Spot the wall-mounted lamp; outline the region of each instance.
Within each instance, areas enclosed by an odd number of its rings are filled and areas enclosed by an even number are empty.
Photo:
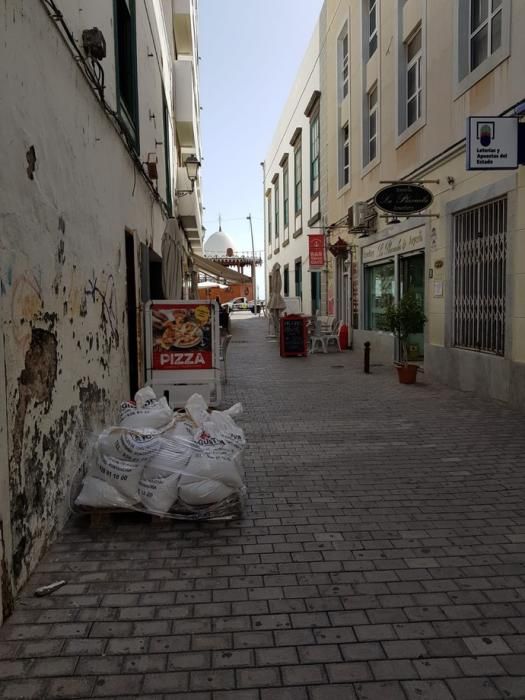
[[[175,195],[179,197],[189,194],[193,194],[195,187],[195,183],[197,179],[199,169],[201,164],[194,154],[192,154],[186,159],[185,164],[186,169],[188,178],[191,184],[191,190],[176,190]]]
[[[400,219],[396,216],[394,216],[387,221],[387,224],[391,225],[400,223]]]

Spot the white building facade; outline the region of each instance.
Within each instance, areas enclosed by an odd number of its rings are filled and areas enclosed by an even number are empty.
[[[0,406],[0,503],[1,613],[8,614],[14,597],[54,535],[69,516],[70,488],[76,473],[85,464],[94,433],[115,420],[117,406],[144,382],[143,303],[162,294],[160,269],[162,236],[170,217],[184,251],[181,286],[184,296],[192,293],[192,254],[202,252],[200,184],[190,188],[183,164],[189,154],[200,159],[196,18],[196,0],[154,0],[146,3],[124,0],[87,2],[41,0],[28,4],[8,0],[0,7],[0,91],[0,145],[8,167],[0,170]],[[180,189],[194,192],[178,199]]]
[[[322,126],[320,118],[322,95],[320,89],[319,54],[319,24],[313,34],[276,129],[264,163],[265,221],[265,258],[267,299],[270,293],[269,277],[275,264],[280,265],[283,286],[282,293],[285,300],[292,298],[300,299],[302,313],[311,314],[326,309],[326,269],[310,269],[308,251],[308,233],[319,233],[323,224],[323,161]],[[295,303],[290,308],[297,308]]]

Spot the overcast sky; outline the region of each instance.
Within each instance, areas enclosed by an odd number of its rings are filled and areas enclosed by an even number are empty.
[[[233,239],[239,251],[251,250],[248,214],[252,213],[256,250],[263,250],[263,191],[261,162],[265,158],[279,117],[306,49],[322,6],[322,0],[199,0],[199,35],[201,119],[203,164],[202,169],[203,186],[204,222],[208,236],[218,229],[218,214],[222,214],[223,228]]]

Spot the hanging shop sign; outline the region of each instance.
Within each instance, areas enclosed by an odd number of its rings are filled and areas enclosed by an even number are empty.
[[[309,261],[309,268],[323,268],[325,265],[325,238],[324,234],[309,234],[308,239]]]
[[[518,119],[514,117],[468,117],[467,122],[467,142],[466,153],[467,159],[466,170],[495,170],[516,169],[518,165]]]
[[[431,206],[433,199],[433,195],[428,189],[421,185],[410,183],[404,183],[400,182],[386,186],[377,192],[375,196],[375,206],[385,212],[390,214],[407,215],[416,214]]]

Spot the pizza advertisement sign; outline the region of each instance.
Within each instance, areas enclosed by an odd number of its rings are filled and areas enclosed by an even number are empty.
[[[152,370],[194,370],[213,369],[213,357],[212,326],[214,317],[212,304],[201,301],[182,301],[152,302],[150,309],[152,344]]]

